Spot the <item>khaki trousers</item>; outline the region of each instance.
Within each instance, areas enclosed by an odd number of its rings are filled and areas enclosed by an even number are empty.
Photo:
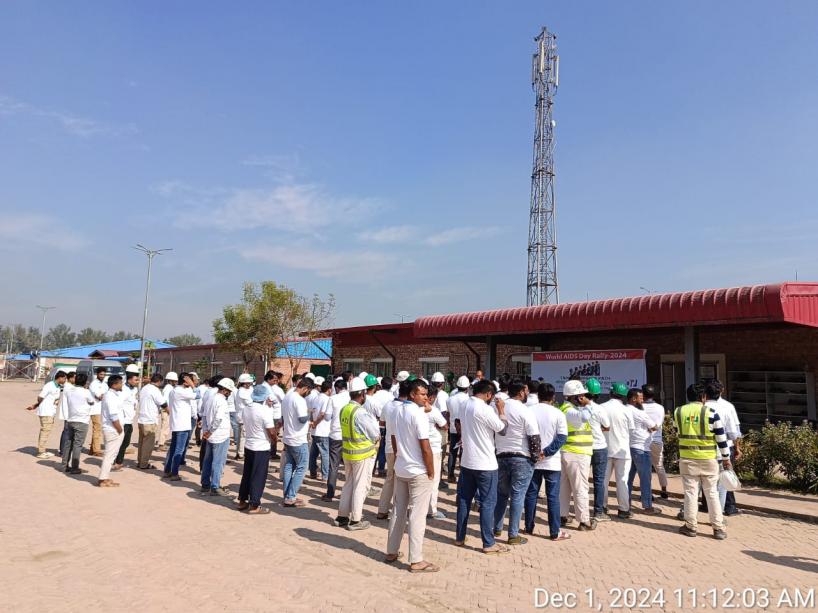
[[[591,460],[591,455],[563,452],[561,456],[560,499],[560,512],[563,517],[568,517],[570,500],[573,495],[574,501],[574,514],[581,523],[590,524],[589,503],[589,483]]]
[[[54,416],[39,416],[40,427],[38,439],[37,453],[42,454],[46,452],[47,442],[55,420]]]
[[[124,431],[121,433],[104,429],[103,433],[105,444],[104,453],[100,469],[99,478],[100,481],[109,479],[111,469],[124,437]]]
[[[364,460],[355,461],[345,460],[345,466],[346,480],[343,487],[339,504],[338,517],[348,517],[350,522],[356,522],[361,520],[364,505],[371,482],[372,472],[376,459],[374,455]]]
[[[680,459],[679,462],[684,491],[684,514],[686,526],[693,531],[697,530],[698,508],[698,493],[700,484],[707,502],[709,517],[711,525],[714,530],[724,530],[724,525],[722,509],[717,490],[719,475],[719,462],[715,460],[698,460]]]
[[[102,433],[102,425],[101,414],[91,415],[90,419],[92,430],[92,434],[90,451],[92,455],[94,455],[102,453],[102,444],[103,440]]]
[[[378,509],[378,514],[383,515],[389,513],[392,506],[395,483],[395,476],[394,471],[395,457],[395,453],[386,453],[386,475],[380,495]]]
[[[150,461],[154,448],[157,424],[140,424],[138,426],[139,435],[138,446],[138,468],[146,468]]]
[[[627,483],[632,460],[629,458],[624,459],[620,458],[608,458],[605,483],[609,485],[612,474],[615,478],[617,503],[619,511],[626,512],[630,510],[630,497]]]
[[[432,515],[436,514],[438,510],[437,506],[439,489],[438,488],[441,478],[442,456],[442,452],[437,452],[433,454],[434,471],[434,479],[431,481],[432,485],[429,507],[429,513]]]
[[[412,478],[395,477],[394,502],[394,507],[388,530],[387,555],[396,555],[399,551],[404,532],[408,532],[409,544],[409,552],[408,563],[413,564],[423,561],[423,544],[426,526],[426,512],[429,507],[433,482],[425,473]],[[438,463],[439,468],[440,454],[436,454]]]
[[[160,410],[159,415],[159,426],[157,430],[157,439],[156,443],[158,447],[162,447],[171,436],[169,414],[164,410]]]
[[[650,448],[652,464],[658,478],[661,489],[667,489],[668,481],[663,462],[663,443],[656,442],[652,442]]]

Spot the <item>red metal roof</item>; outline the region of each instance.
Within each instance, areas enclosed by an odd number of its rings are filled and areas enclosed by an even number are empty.
[[[662,294],[652,294],[635,297],[573,303],[514,308],[424,317],[414,321],[414,335],[419,338],[466,337],[549,332],[559,332],[707,325],[786,322],[818,327],[818,283],[781,283],[775,284]]]

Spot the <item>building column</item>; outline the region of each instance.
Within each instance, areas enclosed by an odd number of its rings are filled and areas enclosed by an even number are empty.
[[[486,337],[486,346],[485,375],[489,380],[494,380],[496,377],[496,362],[497,352],[496,341],[494,337]]]
[[[685,367],[685,381],[686,387],[698,382],[699,380],[699,365],[700,361],[699,340],[699,331],[697,327],[692,326],[684,327],[684,345]]]

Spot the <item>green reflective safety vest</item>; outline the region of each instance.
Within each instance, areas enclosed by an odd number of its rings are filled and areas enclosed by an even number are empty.
[[[354,421],[355,415],[358,410],[363,410],[360,404],[352,402],[342,407],[340,415],[340,422],[342,437],[342,456],[345,461],[358,461],[365,460],[377,454],[377,445],[365,436],[357,433],[354,427]]]
[[[677,408],[674,413],[674,418],[678,431],[678,444],[680,458],[692,460],[708,460],[717,459],[718,451],[715,436],[709,429],[710,408],[698,402],[692,402]]]
[[[569,420],[567,424],[568,433],[566,442],[560,450],[566,452],[591,456],[593,452],[593,438],[590,423],[584,422],[579,429],[574,428]],[[566,401],[559,408],[565,414],[570,409],[575,408],[571,403]]]

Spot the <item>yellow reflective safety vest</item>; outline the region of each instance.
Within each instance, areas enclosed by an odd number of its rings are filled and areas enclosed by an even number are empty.
[[[677,408],[674,413],[674,418],[678,431],[678,444],[680,458],[692,460],[710,460],[718,458],[718,450],[715,435],[709,429],[710,408],[703,404],[696,402],[692,402]]]
[[[584,422],[579,429],[574,428],[568,420],[567,425],[568,433],[566,442],[561,449],[562,452],[581,454],[591,456],[593,452],[593,438],[590,423]],[[571,403],[566,401],[559,408],[565,415],[569,409],[576,408]]]
[[[357,433],[354,427],[354,418],[358,410],[364,410],[362,406],[356,403],[352,402],[342,408],[340,414],[340,422],[342,437],[342,456],[345,461],[358,461],[365,460],[377,454],[377,445],[365,436]]]

